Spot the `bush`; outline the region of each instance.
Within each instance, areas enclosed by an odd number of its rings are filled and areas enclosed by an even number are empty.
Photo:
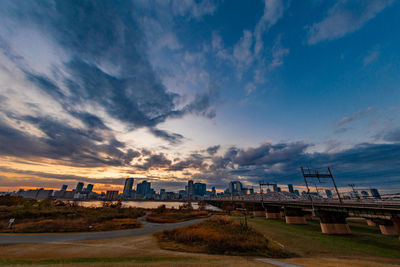
[[[166,230],[156,236],[162,242],[174,242],[185,245],[191,251],[196,250],[196,247],[201,249],[204,252],[212,254],[229,254],[233,255],[237,254],[256,255],[266,255],[270,256],[274,253],[269,248],[269,242],[263,235],[251,228],[246,228],[238,223],[233,221],[226,217],[218,217],[190,226],[170,230]]]

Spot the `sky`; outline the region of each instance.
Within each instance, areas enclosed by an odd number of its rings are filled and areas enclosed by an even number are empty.
[[[136,183],[147,179],[155,189],[180,190],[191,179],[224,190],[230,181],[239,180],[246,186],[257,188],[260,181],[304,186],[300,170],[301,166],[324,171],[330,166],[338,185],[344,189],[351,183],[362,189],[375,187],[387,192],[400,192],[400,1],[388,0],[291,1],[281,0],[228,1],[204,0],[46,1],[0,1],[0,191],[5,191],[40,187],[58,189],[64,184],[74,187],[78,181],[95,184],[97,190],[121,190],[125,179],[132,176]],[[321,187],[331,187],[328,182]]]

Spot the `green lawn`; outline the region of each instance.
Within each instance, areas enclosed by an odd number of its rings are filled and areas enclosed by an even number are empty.
[[[303,257],[321,256],[344,257],[362,256],[363,257],[375,257],[400,258],[400,240],[396,237],[385,236],[381,234],[378,227],[371,227],[360,221],[353,221],[349,223],[353,235],[326,235],[321,233],[320,226],[318,221],[308,221],[307,225],[287,225],[284,220],[269,220],[262,218],[251,218],[248,223],[257,230],[265,234],[271,240],[273,240],[285,246],[286,249]]]

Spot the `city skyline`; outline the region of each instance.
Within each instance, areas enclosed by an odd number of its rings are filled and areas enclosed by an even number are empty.
[[[72,189],[78,182],[94,185],[94,191],[122,191],[126,178],[134,178],[135,184],[147,180],[154,188],[177,192],[191,180],[214,187],[219,193],[232,181],[239,181],[248,186],[257,187],[260,181],[276,182],[281,185],[305,186],[300,167],[331,168],[340,189],[354,183],[360,188],[377,188],[383,192],[400,192],[400,87],[400,34],[399,1],[295,1],[271,0],[246,2],[238,1],[87,1],[80,3],[65,1],[1,1],[0,10],[0,192],[43,187],[58,189],[65,185]]]

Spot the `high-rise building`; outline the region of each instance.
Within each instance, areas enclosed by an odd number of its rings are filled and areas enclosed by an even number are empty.
[[[85,190],[85,192],[89,192],[88,193],[92,192],[93,188],[93,184],[88,184]]]
[[[298,196],[300,196],[299,190],[294,190],[294,194]]]
[[[278,188],[277,184],[274,184],[273,187],[273,191],[276,192],[280,192],[278,190],[279,186]]]
[[[137,188],[136,193],[139,194],[144,198],[148,197],[151,193],[151,183],[147,182],[148,181],[143,181],[143,182],[137,185]]]
[[[254,188],[250,188],[249,191],[249,192],[252,196],[254,193]]]
[[[369,196],[368,192],[366,191],[361,191],[361,194],[363,198],[368,198]]]
[[[107,191],[105,197],[105,199],[110,201],[113,200],[117,200],[118,198],[119,191]]]
[[[376,199],[381,199],[381,196],[378,190],[379,189],[374,188],[372,189],[370,189],[371,195]]]
[[[160,195],[163,196],[161,195],[165,194],[166,190],[164,189],[160,189]]]
[[[76,187],[76,191],[81,192],[83,190],[84,184],[83,182],[78,182],[77,186]]]
[[[244,193],[243,186],[241,182],[239,181],[233,181],[229,183],[229,193],[233,195],[240,195]]]
[[[191,198],[194,194],[194,184],[192,180],[189,180],[188,183],[187,189],[187,193],[190,197]]]
[[[68,185],[62,185],[61,191],[66,191],[68,187]]]
[[[328,189],[325,190],[325,191],[327,198],[332,199],[333,195],[332,196],[332,191]]]
[[[134,182],[134,178],[127,178],[125,181],[124,190],[123,188],[123,193],[124,197],[131,197],[132,193],[132,189]]]
[[[193,188],[194,186],[194,195],[203,196],[206,194],[206,184],[202,183],[194,183]]]
[[[290,193],[294,193],[294,191],[293,184],[288,184],[288,189]]]
[[[216,188],[214,187],[212,187],[211,193],[214,197],[216,194]]]

